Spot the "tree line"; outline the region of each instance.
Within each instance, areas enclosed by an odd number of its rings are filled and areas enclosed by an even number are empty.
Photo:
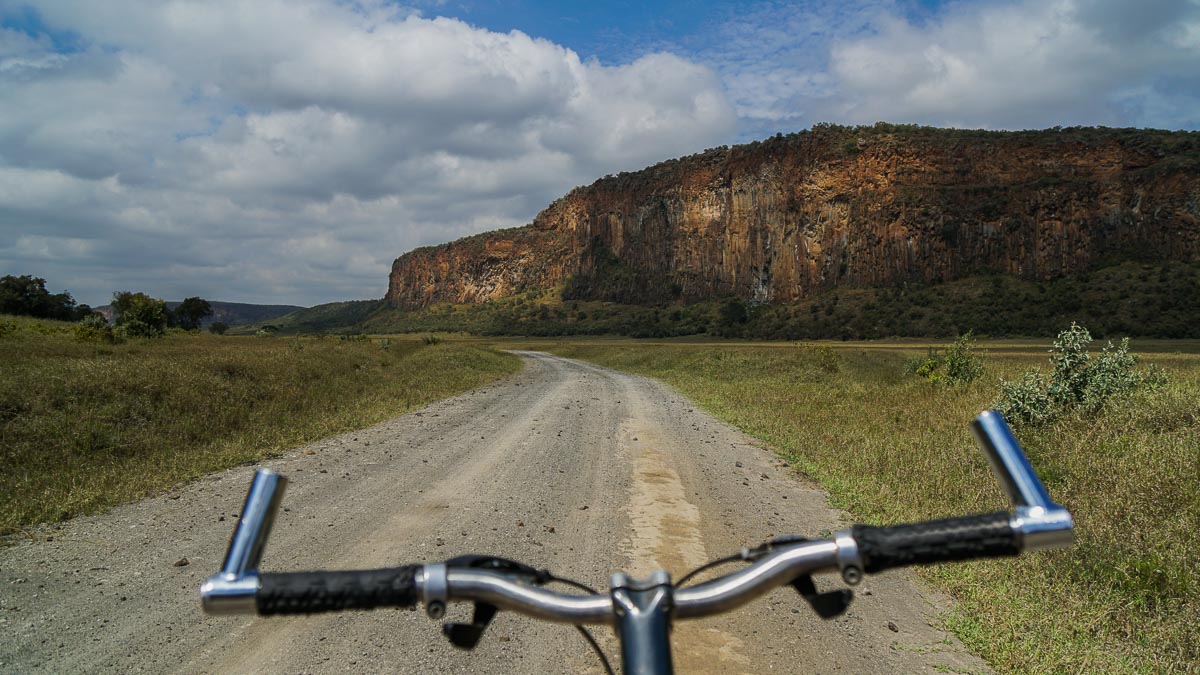
[[[198,330],[203,319],[213,314],[210,302],[200,297],[188,297],[172,310],[164,300],[154,298],[143,292],[118,291],[113,294],[112,307],[114,322],[124,335],[132,337],[155,337],[163,335],[169,327],[186,330]],[[53,294],[47,290],[45,279],[28,275],[6,275],[0,278],[0,313],[75,322],[87,322],[99,327],[102,322],[107,327],[107,319],[89,305],[76,302],[69,292]],[[211,332],[222,334],[228,329],[228,324],[215,321],[209,328]]]
[[[77,304],[73,297],[67,292],[52,294],[46,288],[44,279],[26,275],[19,276],[5,275],[0,280],[0,313],[67,321],[78,321],[94,313],[93,309],[85,304]]]

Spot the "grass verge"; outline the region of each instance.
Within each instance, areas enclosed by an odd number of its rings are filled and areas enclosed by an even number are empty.
[[[519,359],[476,344],[425,344],[419,340],[373,340],[239,338],[178,334],[157,340],[133,340],[117,346],[76,341],[71,324],[3,317],[8,327],[0,337],[0,533],[20,531],[32,524],[68,518],[155,493],[210,472],[277,454],[298,444],[381,421],[416,407],[481,385],[521,369]]]
[[[1168,351],[1149,359],[1168,370],[1172,383],[1164,389],[1112,402],[1103,413],[1088,419],[1069,419],[1040,430],[1018,433],[1053,497],[1071,509],[1077,523],[1077,544],[1070,550],[1038,553],[1013,560],[925,567],[920,573],[956,598],[958,610],[947,622],[956,634],[1001,672],[1159,672],[1200,670],[1200,356]],[[714,344],[608,342],[541,344],[558,354],[662,379],[721,418],[770,443],[799,469],[825,485],[836,503],[862,522],[891,523],[996,510],[1007,506],[981,452],[974,445],[966,423],[996,397],[998,377],[1013,378],[1032,365],[1046,366],[1046,344],[1032,348],[1006,343],[991,355],[985,376],[970,386],[950,390],[902,373],[905,359],[925,354],[923,345],[859,343],[793,347]]]

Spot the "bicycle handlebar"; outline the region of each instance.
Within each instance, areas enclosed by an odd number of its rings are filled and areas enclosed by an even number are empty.
[[[381,607],[412,608],[421,600],[431,618],[442,618],[447,603],[466,601],[485,603],[550,621],[577,624],[617,624],[624,600],[617,591],[643,592],[656,587],[668,588],[671,617],[678,619],[698,618],[728,611],[809,574],[837,571],[853,586],[863,575],[901,566],[987,557],[1014,556],[1026,550],[1067,546],[1072,542],[1073,521],[1067,509],[1053,503],[999,413],[989,411],[977,416],[972,429],[1015,508],[1012,514],[1006,512],[884,527],[856,525],[827,539],[808,541],[775,540],[756,557],[743,550],[742,559],[754,562],[741,570],[691,586],[675,588],[663,572],[644,582],[631,582],[623,574],[614,575],[610,594],[574,595],[550,591],[531,584],[518,573],[441,563],[362,571],[258,574],[257,566],[286,483],[285,477],[264,469],[257,472],[222,569],[201,586],[202,605],[207,613],[301,614]]]

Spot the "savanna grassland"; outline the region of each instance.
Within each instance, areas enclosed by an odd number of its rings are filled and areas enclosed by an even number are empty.
[[[1076,546],[1066,551],[1040,552],[1020,558],[929,567],[921,573],[958,600],[948,626],[995,667],[1006,672],[1152,672],[1200,670],[1200,366],[1200,343],[1148,341],[1134,344],[1134,351],[1167,371],[1167,386],[1110,400],[1100,414],[1067,416],[1042,428],[1020,428],[1016,432],[1055,500],[1070,508],[1077,523]],[[859,522],[887,524],[1007,508],[1006,500],[968,430],[968,421],[996,400],[1000,378],[1014,379],[1030,367],[1048,368],[1046,343],[999,341],[988,343],[984,375],[969,385],[949,388],[906,373],[905,362],[925,355],[928,342],[880,342],[764,345],[692,342],[651,343],[603,339],[534,345],[558,354],[662,379],[721,418],[766,441],[798,470],[818,481]]]
[[[277,454],[304,442],[379,422],[416,407],[481,385],[521,369],[518,358],[483,347],[464,344],[429,344],[419,339],[239,338],[177,332],[159,339],[131,339],[119,344],[77,340],[75,324],[0,316],[0,534],[25,532],[31,524],[68,518],[155,493],[208,473]]]

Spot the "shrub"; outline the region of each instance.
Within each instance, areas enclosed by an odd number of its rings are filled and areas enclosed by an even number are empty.
[[[823,372],[830,373],[838,373],[841,369],[843,358],[834,350],[828,346],[824,345],[809,345],[807,344],[800,347],[803,352],[813,357],[817,365]]]
[[[98,314],[93,314],[84,318],[74,328],[76,339],[87,342],[103,342],[112,343],[117,342],[118,336],[108,322],[106,318]]]
[[[937,350],[931,349],[925,358],[911,359],[905,363],[905,373],[914,375],[951,387],[967,384],[979,378],[983,371],[984,364],[983,357],[975,353],[975,344],[971,330],[956,339],[954,343],[947,348],[945,355],[940,355]]]
[[[435,335],[428,335],[423,337],[422,342],[427,345],[434,345],[439,344],[442,340],[441,338]]]
[[[212,334],[223,335],[228,331],[229,327],[227,323],[218,321],[209,325],[208,329]]]
[[[945,366],[945,383],[951,386],[969,383],[979,378],[983,371],[983,358],[974,352],[975,343],[972,337],[972,331],[968,331],[957,339],[948,349],[943,361]]]
[[[18,326],[15,321],[7,320],[0,320],[0,339],[15,332]]]
[[[1136,370],[1138,355],[1130,353],[1128,337],[1115,345],[1110,341],[1095,358],[1087,350],[1093,340],[1088,329],[1073,323],[1069,328],[1059,333],[1052,346],[1050,360],[1053,367],[1048,378],[1039,371],[1028,371],[1016,382],[1001,381],[1001,394],[992,406],[1015,424],[1040,425],[1070,412],[1094,413],[1100,410],[1110,399],[1140,389],[1157,389],[1166,383],[1166,375],[1152,366],[1143,373]]]
[[[117,317],[118,335],[130,337],[161,337],[165,332],[168,325],[169,312],[164,301],[151,297],[144,293],[122,292],[114,292],[112,305]]]
[[[158,325],[150,323],[137,319],[125,319],[115,330],[115,334],[120,338],[129,338],[136,337],[149,338],[162,337],[165,333],[165,328]]]
[[[1044,375],[1036,371],[1026,371],[1019,380],[1011,382],[1002,380],[1000,384],[1000,396],[992,407],[998,411],[1011,423],[1037,425],[1047,422],[1053,418],[1055,406],[1048,392],[1049,385]]]

